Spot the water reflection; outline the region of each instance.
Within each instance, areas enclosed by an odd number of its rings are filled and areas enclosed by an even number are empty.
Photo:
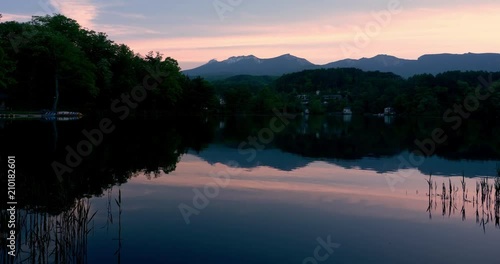
[[[40,121],[23,121],[7,122],[4,128],[0,130],[0,159],[15,154],[17,159],[16,198],[20,206],[17,219],[23,224],[18,227],[18,243],[22,244],[23,254],[19,254],[14,262],[37,263],[85,263],[86,257],[87,235],[96,229],[88,227],[90,220],[88,198],[100,196],[115,185],[126,183],[129,179],[140,173],[153,178],[162,173],[174,171],[181,156],[189,150],[199,151],[212,140],[213,131],[211,125],[202,121],[192,120],[180,126],[163,128],[158,126],[158,122],[145,121],[123,122],[114,134],[104,140],[102,144],[71,173],[65,176],[61,183],[56,176],[50,164],[55,160],[64,160],[67,146],[75,146],[83,138],[81,130],[94,128],[96,121],[82,120],[83,121],[59,123]],[[6,222],[8,216],[3,209],[6,203],[2,203],[2,235],[8,232]],[[3,187],[7,185],[6,170],[0,170],[0,181]],[[9,259],[5,250],[6,237],[2,236],[2,260]],[[118,223],[121,224],[121,212],[118,213]],[[121,241],[120,234],[117,241]]]
[[[14,262],[12,257],[8,255],[6,250],[2,250],[2,255],[3,263],[38,263],[42,264],[47,263],[87,263],[87,250],[89,233],[93,232],[95,227],[92,223],[92,221],[97,212],[92,212],[88,197],[79,200],[69,209],[57,215],[52,215],[44,211],[40,208],[25,209],[17,211],[16,220],[17,218],[16,237],[17,255]],[[3,210],[1,212],[1,219],[8,219]]]
[[[385,124],[389,125],[393,123],[395,118],[394,116],[384,116],[384,120]]]
[[[82,129],[93,129],[98,121],[85,121],[72,123],[58,123],[55,131],[52,122],[23,121],[10,123],[5,129],[0,130],[0,157],[4,158],[10,155],[16,155],[19,163],[19,175],[25,175],[17,180],[18,187],[24,190],[31,190],[20,194],[18,198],[21,203],[43,208],[51,213],[56,214],[70,208],[77,199],[90,196],[99,195],[112,186],[118,184],[122,184],[138,173],[146,173],[152,177],[162,172],[168,173],[174,170],[182,154],[189,150],[200,151],[212,140],[213,134],[212,124],[197,120],[193,120],[172,126],[169,121],[164,121],[168,126],[159,126],[157,121],[137,121],[120,123],[115,133],[104,139],[103,143],[93,150],[92,154],[87,158],[70,174],[65,175],[63,181],[59,182],[51,166],[53,161],[65,161],[67,153],[66,147],[75,147],[80,140],[84,139]],[[1,182],[6,184],[5,171],[1,170]]]
[[[312,116],[307,119],[299,119],[294,123],[287,127],[287,130],[277,136],[275,146],[287,152],[315,158],[360,159],[368,156],[375,157],[394,156],[404,151],[411,152],[418,149],[414,140],[422,140],[430,137],[433,130],[442,127],[448,136],[448,140],[444,144],[436,146],[435,156],[449,159],[467,159],[480,160],[500,159],[499,140],[495,133],[500,131],[500,127],[492,123],[483,123],[477,120],[471,120],[456,131],[438,119],[398,119],[391,116],[389,124],[382,119],[376,117],[370,118],[358,116],[352,116],[351,122],[344,122],[343,117],[331,116],[320,117]]]
[[[500,176],[495,178],[482,178],[475,181],[475,191],[470,196],[465,177],[462,177],[460,186],[456,186],[449,178],[447,183],[443,182],[440,186],[431,176],[426,180],[428,184],[428,191],[426,194],[428,198],[428,204],[427,211],[429,215],[429,219],[433,218],[433,213],[439,213],[443,216],[451,216],[459,213],[463,222],[472,217],[469,213],[469,217],[466,212],[473,212],[475,217],[475,222],[482,227],[483,231],[486,232],[486,226],[493,221],[496,228],[500,228],[499,222],[500,218],[499,206],[500,202]]]
[[[118,200],[115,200],[118,208],[118,238],[116,239],[118,242],[118,248],[116,252],[115,251],[115,255],[117,255],[117,262],[120,263],[121,263],[121,259],[122,243],[122,221],[121,223],[122,215],[122,205],[121,194],[121,190],[120,188],[118,196]],[[111,209],[107,210],[110,211]]]
[[[250,162],[238,152],[239,144],[269,124],[269,117],[241,118],[149,120],[123,122],[73,173],[59,183],[50,166],[53,160],[65,160],[65,146],[75,146],[82,137],[81,130],[94,128],[98,122],[93,119],[59,123],[27,121],[6,122],[0,130],[0,157],[16,154],[20,170],[18,182],[20,209],[18,218],[23,220],[18,235],[24,251],[17,261],[25,258],[27,263],[92,263],[96,261],[132,263],[140,259],[137,252],[159,252],[156,261],[168,255],[179,261],[186,257],[185,263],[204,263],[184,251],[196,244],[205,252],[213,250],[212,242],[220,245],[216,249],[232,247],[234,255],[227,253],[226,260],[217,263],[233,263],[238,254],[245,254],[245,250],[237,246],[243,237],[253,238],[259,252],[277,245],[270,242],[276,236],[292,241],[270,260],[260,262],[283,262],[282,255],[287,255],[286,263],[297,262],[310,254],[311,243],[324,232],[332,233],[345,251],[337,255],[339,263],[362,263],[354,252],[364,252],[379,260],[386,260],[380,253],[390,249],[384,246],[397,242],[387,239],[392,236],[377,230],[390,224],[402,232],[412,226],[428,227],[427,235],[438,234],[448,237],[440,224],[444,218],[449,229],[458,234],[467,234],[473,242],[480,238],[465,225],[474,220],[489,235],[492,226],[499,228],[500,180],[496,176],[495,168],[500,158],[500,143],[496,133],[500,131],[497,125],[471,121],[456,132],[450,132],[449,140],[436,148],[436,155],[426,159],[419,168],[401,166],[398,157],[408,155],[415,148],[414,140],[426,138],[436,126],[449,129],[437,119],[411,120],[352,117],[347,121],[343,116],[311,117],[296,119]],[[233,159],[240,164],[241,172],[231,178],[231,182],[192,226],[185,226],[177,209],[178,204],[192,199],[192,190],[212,181],[209,172],[225,170]],[[416,172],[391,193],[384,176],[396,173],[402,169]],[[407,231],[414,240],[407,248],[399,248],[403,253],[414,254],[412,247],[428,250],[423,233]],[[219,260],[220,254],[207,255],[205,262]],[[246,263],[254,263],[259,256],[244,255],[250,257]],[[381,241],[363,241],[367,237],[378,237]],[[495,237],[487,237],[489,242],[498,242],[498,232]],[[369,243],[375,243],[379,253],[370,248]],[[5,187],[6,179],[2,173],[0,182]],[[142,231],[144,219],[148,220],[146,230]],[[456,219],[463,221],[464,225],[455,223]],[[7,259],[6,252],[2,251],[3,260]],[[3,210],[0,218],[7,219]],[[135,235],[144,239],[135,241]]]

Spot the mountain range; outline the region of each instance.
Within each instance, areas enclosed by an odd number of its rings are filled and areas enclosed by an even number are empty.
[[[284,74],[314,69],[329,68],[358,68],[365,71],[372,71],[391,72],[406,78],[410,77],[416,74],[436,74],[448,71],[487,71],[489,72],[500,71],[500,54],[494,53],[482,53],[480,54],[470,53],[464,54],[430,54],[421,56],[417,60],[403,59],[388,55],[378,55],[372,58],[350,59],[346,59],[329,63],[324,65],[316,65],[303,58],[301,58],[288,54],[282,55],[275,58],[262,59],[252,55],[231,57],[223,61],[212,60],[202,66],[189,70],[182,71],[187,75],[193,77],[198,76],[212,79],[217,78],[225,78],[237,75],[257,75],[280,76]]]

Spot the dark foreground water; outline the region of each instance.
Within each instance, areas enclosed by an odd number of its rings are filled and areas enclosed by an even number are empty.
[[[0,121],[0,137],[2,206],[7,209],[7,156],[16,155],[16,227],[12,230],[8,224],[11,211],[1,210],[1,263],[15,263],[499,263],[500,228],[499,224],[500,182],[496,176],[500,161],[500,127],[491,122],[469,120],[456,130],[436,119],[416,120],[332,116],[328,117],[297,117],[291,120],[270,117],[194,118],[113,122],[114,130],[98,137],[99,120],[85,120],[73,122]],[[15,231],[16,257],[9,256],[8,239],[10,230]],[[442,131],[439,142],[431,137],[436,128]],[[94,135],[89,150],[85,134]],[[57,162],[58,177],[51,166]]]

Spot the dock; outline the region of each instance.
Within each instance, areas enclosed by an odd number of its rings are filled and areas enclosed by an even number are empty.
[[[79,112],[70,112],[66,111],[52,112],[17,112],[14,111],[10,112],[0,112],[0,119],[10,119],[33,120],[39,120],[37,119],[46,120],[76,120],[82,118],[83,114]]]

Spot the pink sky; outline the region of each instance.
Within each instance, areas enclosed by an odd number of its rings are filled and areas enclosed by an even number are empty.
[[[500,4],[495,5],[471,6],[458,7],[445,11],[437,9],[417,9],[393,14],[388,25],[381,25],[371,14],[361,13],[353,13],[334,18],[319,18],[313,21],[298,21],[291,25],[248,25],[244,27],[226,27],[227,34],[219,36],[158,38],[125,40],[134,49],[142,53],[154,48],[180,61],[181,67],[186,69],[198,66],[212,59],[224,60],[231,56],[246,55],[252,54],[262,58],[275,57],[286,53],[305,58],[316,64],[325,64],[339,59],[369,57],[381,54],[388,54],[407,59],[415,59],[424,54],[437,53],[497,52],[500,45],[500,37],[495,32],[500,21]],[[380,26],[378,34],[375,30],[373,35],[363,39],[366,42],[355,42],[355,37],[359,37],[368,23],[376,23]],[[354,48],[351,53],[343,51],[341,46]]]
[[[432,1],[392,0],[311,1],[293,0],[276,0],[272,2],[261,0],[243,0],[222,12],[214,7],[216,1],[228,4],[228,0],[175,1],[150,0],[147,5],[139,1],[110,2],[102,0],[38,1],[33,0],[23,5],[15,1],[5,8],[2,20],[27,20],[33,15],[61,13],[77,20],[82,26],[98,31],[106,32],[115,42],[128,44],[135,51],[144,54],[151,50],[158,51],[179,61],[181,68],[188,69],[201,65],[212,59],[224,60],[231,56],[252,55],[262,58],[269,58],[288,53],[305,58],[314,63],[321,64],[347,58],[372,57],[379,54],[387,54],[409,59],[415,59],[424,54],[441,53],[468,53],[498,52],[500,41],[497,28],[500,21],[500,2],[493,0],[479,0],[475,1],[455,0]],[[372,14],[382,12],[390,14],[385,23],[377,20]],[[373,31],[361,42],[356,44],[355,38],[365,34],[367,25]],[[346,52],[344,47],[350,47],[352,52]]]

